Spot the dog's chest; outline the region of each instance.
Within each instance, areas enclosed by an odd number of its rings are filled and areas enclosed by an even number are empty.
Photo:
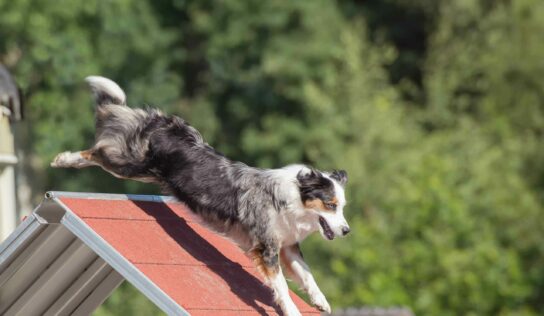
[[[317,230],[318,228],[315,220],[311,214],[298,214],[295,212],[285,212],[279,215],[275,222],[278,236],[282,241],[282,246],[292,245],[303,240],[311,233]]]

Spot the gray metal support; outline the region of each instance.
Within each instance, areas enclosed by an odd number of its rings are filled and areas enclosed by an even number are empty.
[[[39,277],[13,304],[5,313],[6,316],[13,315],[35,315],[39,314],[57,297],[59,292],[64,290],[81,272],[96,255],[84,244],[76,238],[53,262]]]
[[[36,241],[30,244],[0,275],[0,306],[0,314],[4,313],[10,306],[9,302],[14,302],[25,290],[27,285],[33,283],[40,275],[37,271],[42,272],[75,238],[70,232],[60,225],[50,225],[38,236]]]
[[[14,257],[15,252],[19,251],[19,252],[23,249],[25,244],[30,244],[35,237],[44,229],[45,229],[45,225],[41,224],[34,215],[31,215],[23,221],[7,239],[0,244],[0,273],[5,269],[10,262],[7,258]]]
[[[104,300],[125,280],[119,273],[114,270],[112,270],[106,277],[92,292],[78,307],[71,315],[89,315],[104,302]]]
[[[50,306],[44,314],[44,316],[49,316],[68,315],[72,313],[85,298],[107,277],[112,270],[110,266],[105,261],[98,257],[88,266],[83,274],[79,276],[77,280],[71,284],[69,288],[65,290],[63,294]]]

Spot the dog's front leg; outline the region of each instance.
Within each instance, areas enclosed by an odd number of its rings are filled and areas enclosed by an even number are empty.
[[[279,262],[279,246],[271,246],[261,245],[261,246],[251,251],[251,255],[253,258],[255,264],[265,279],[267,284],[273,291],[275,302],[280,306],[285,316],[300,316],[301,314],[289,295],[289,289],[285,278],[283,275]]]
[[[288,274],[302,289],[308,293],[311,301],[319,310],[331,313],[331,308],[326,298],[321,291],[315,281],[308,266],[304,260],[298,243],[294,245],[281,248],[281,257],[282,263],[285,267]]]

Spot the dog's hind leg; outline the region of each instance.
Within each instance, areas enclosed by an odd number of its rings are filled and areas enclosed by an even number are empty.
[[[58,154],[51,163],[51,167],[60,168],[82,168],[92,166],[98,166],[99,164],[92,160],[92,154],[90,150],[84,150],[86,151],[70,152],[69,151]]]

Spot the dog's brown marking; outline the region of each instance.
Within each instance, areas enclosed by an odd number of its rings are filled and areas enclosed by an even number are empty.
[[[277,275],[279,271],[279,265],[275,265],[271,266],[267,264],[265,259],[263,256],[263,252],[262,248],[258,247],[249,251],[248,255],[252,260],[258,271],[267,279],[271,279]]]
[[[334,197],[329,201],[324,201],[320,199],[316,199],[308,200],[304,202],[304,206],[307,208],[316,209],[335,212],[333,211],[335,211],[338,204],[338,201],[336,197]],[[326,204],[332,204],[335,206],[331,208],[327,206]]]
[[[318,199],[313,199],[311,200],[306,200],[304,204],[306,208],[318,209],[322,209],[322,210],[326,209],[324,204],[322,200]]]
[[[80,154],[83,159],[91,161],[94,161],[94,157],[93,152],[92,150],[84,150],[86,151],[81,151],[81,153]]]

